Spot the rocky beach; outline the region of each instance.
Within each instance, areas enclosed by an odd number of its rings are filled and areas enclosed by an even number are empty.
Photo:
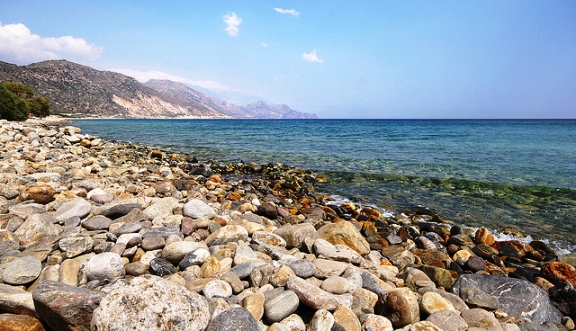
[[[377,209],[348,202],[340,204],[313,189],[316,182],[327,180],[323,175],[278,164],[221,164],[217,162],[200,162],[192,155],[176,154],[139,145],[104,140],[87,134],[57,118],[0,123],[0,330],[242,330],[246,331],[363,330],[504,330],[573,330],[576,316],[576,267],[560,260],[555,252],[543,241],[496,240],[490,230],[463,227],[422,211],[414,214],[383,213]]]

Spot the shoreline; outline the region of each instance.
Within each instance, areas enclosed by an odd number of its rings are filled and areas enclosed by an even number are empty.
[[[297,330],[321,323],[337,323],[347,329],[379,326],[383,330],[406,329],[438,324],[439,314],[449,314],[451,323],[474,323],[469,311],[480,314],[499,327],[525,326],[553,322],[572,330],[575,310],[560,304],[558,294],[564,281],[575,282],[576,273],[545,244],[539,241],[524,243],[517,240],[497,241],[485,227],[475,231],[453,224],[436,222],[432,215],[385,215],[373,208],[352,203],[332,203],[312,187],[321,175],[306,170],[271,164],[224,165],[227,174],[195,161],[192,155],[177,155],[138,144],[119,143],[81,134],[80,129],[70,126],[52,127],[44,120],[19,123],[0,121],[1,176],[0,223],[6,249],[1,250],[0,263],[5,285],[0,292],[21,291],[30,296],[28,304],[11,302],[11,313],[30,315],[47,328],[56,329],[63,323],[87,326],[100,331],[126,317],[134,319],[129,307],[114,301],[115,295],[128,296],[136,303],[159,299],[147,296],[139,286],[160,286],[164,291],[174,286],[196,303],[197,313],[207,318],[187,319],[201,330],[220,327],[232,322],[245,324],[251,330],[279,330],[295,323]],[[524,310],[522,302],[510,307],[476,302],[468,295],[466,282],[475,280],[474,288],[488,289],[493,282],[500,281],[546,292],[537,311],[547,311],[546,318]],[[81,291],[85,301],[94,303],[82,319],[71,320],[47,298],[56,288],[63,297]],[[27,262],[26,277],[11,275],[15,265]],[[510,294],[483,293],[505,301]],[[48,313],[33,308],[39,303],[48,306]],[[149,318],[168,323],[150,312]]]

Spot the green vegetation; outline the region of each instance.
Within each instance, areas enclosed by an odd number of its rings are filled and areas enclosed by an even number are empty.
[[[21,121],[26,120],[29,116],[44,117],[50,115],[50,99],[37,96],[34,96],[34,92],[30,86],[21,84],[14,82],[0,82],[0,118],[3,119]]]

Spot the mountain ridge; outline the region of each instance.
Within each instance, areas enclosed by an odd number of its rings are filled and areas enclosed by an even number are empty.
[[[22,66],[0,61],[0,81],[12,81],[29,85],[40,95],[50,99],[52,112],[73,117],[155,118],[292,118],[316,118],[315,114],[298,112],[285,105],[277,105],[258,102],[244,106],[236,105],[227,101],[221,100],[195,90],[184,84],[170,81],[152,81],[141,83],[131,77],[115,72],[96,69],[65,60],[50,60]]]

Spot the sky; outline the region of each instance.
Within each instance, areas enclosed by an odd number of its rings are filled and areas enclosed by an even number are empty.
[[[298,111],[315,113],[322,118],[576,118],[576,0],[487,0],[483,1],[457,0],[389,0],[344,1],[338,0],[298,1],[282,0],[253,1],[141,0],[58,0],[0,0],[0,61],[23,65],[53,59],[65,59],[101,70],[117,71],[144,82],[150,79],[167,79],[182,82],[197,90],[240,104],[263,100],[270,103],[285,104]]]

